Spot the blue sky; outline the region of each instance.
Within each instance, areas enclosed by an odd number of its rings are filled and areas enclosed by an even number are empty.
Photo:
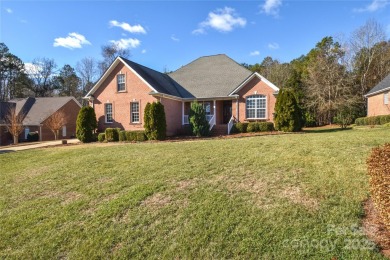
[[[230,1],[101,1],[94,0],[74,1],[38,1],[0,0],[0,41],[6,44],[11,52],[27,63],[38,57],[53,58],[60,68],[67,63],[73,66],[84,57],[94,57],[101,60],[100,50],[102,45],[115,41],[120,45],[131,49],[131,60],[160,71],[165,69],[174,70],[201,56],[224,53],[239,62],[252,64],[262,61],[264,57],[270,56],[284,62],[288,62],[308,52],[325,36],[347,36],[368,20],[373,18],[385,27],[388,39],[390,35],[390,0],[345,1],[285,0],[247,1],[242,0]]]

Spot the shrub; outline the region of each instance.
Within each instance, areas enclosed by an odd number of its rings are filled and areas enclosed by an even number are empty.
[[[360,126],[364,125],[365,121],[364,123],[364,117],[360,117],[362,118],[358,118],[355,120],[355,124],[358,126]]]
[[[352,124],[353,120],[353,109],[351,108],[346,105],[342,107],[341,107],[334,118],[333,119],[334,123],[338,124],[342,129],[346,129],[348,125]]]
[[[368,173],[370,177],[370,189],[373,201],[382,219],[388,230],[390,230],[390,210],[389,212],[390,204],[390,143],[386,143],[383,147],[378,147],[373,149],[371,154],[367,162],[368,164]]]
[[[144,131],[135,131],[136,139],[136,141],[141,141],[139,142],[146,141],[147,139],[146,135]]]
[[[144,111],[144,125],[145,133],[148,139],[151,140],[164,140],[166,137],[166,119],[164,107],[160,102],[154,102],[152,103],[147,103],[147,104]]]
[[[389,123],[390,123],[390,115],[384,115],[380,117],[380,124],[383,125]]]
[[[260,122],[258,123],[259,129],[259,131],[262,132],[267,132],[274,131],[274,124],[271,122]]]
[[[96,115],[94,110],[91,106],[86,106],[81,108],[78,114],[76,124],[76,136],[80,141],[84,143],[95,141],[94,132],[97,127]]]
[[[99,142],[104,142],[105,140],[105,133],[99,133],[97,138]]]
[[[304,123],[305,127],[313,127],[317,126],[316,118],[315,118],[314,114],[310,113],[311,112],[306,111],[304,115]]]
[[[275,108],[275,128],[281,131],[286,132],[294,132],[302,130],[302,112],[295,95],[293,91],[289,89],[281,89],[279,92],[278,97],[276,101]]]
[[[127,141],[126,135],[126,131],[122,131],[124,130],[120,131],[119,132],[119,141],[123,141],[121,142],[126,141]]]
[[[39,141],[39,134],[36,132],[29,132],[27,136],[27,141],[30,142],[34,142]]]
[[[240,133],[246,133],[247,131],[248,123],[243,123],[239,122],[235,124],[234,123],[234,128],[235,132]]]
[[[105,133],[106,141],[109,142],[114,142],[119,141],[119,133],[118,128],[106,128]]]
[[[247,131],[248,133],[253,132],[258,132],[259,130],[259,126],[257,122],[250,122],[247,126]]]
[[[201,104],[195,101],[191,103],[190,113],[189,118],[191,129],[193,134],[199,137],[202,136],[207,136],[209,133],[209,127],[210,129],[209,123],[206,118],[206,114],[205,110]]]

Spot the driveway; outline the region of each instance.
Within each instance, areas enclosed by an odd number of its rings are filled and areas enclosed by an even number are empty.
[[[62,140],[56,140],[54,141],[37,142],[29,143],[22,143],[17,145],[1,146],[0,147],[0,154],[2,153],[13,152],[31,149],[46,147],[60,145],[62,145]],[[77,139],[68,139],[66,140],[68,144],[73,144],[81,142]]]

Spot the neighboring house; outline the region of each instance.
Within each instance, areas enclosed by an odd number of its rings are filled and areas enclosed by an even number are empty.
[[[58,138],[70,138],[75,136],[76,128],[76,121],[78,113],[81,108],[81,106],[77,100],[73,97],[52,97],[34,98],[30,97],[23,99],[17,99],[6,102],[0,102],[0,145],[7,145],[12,143],[12,136],[8,132],[6,126],[5,117],[9,110],[10,109],[14,108],[18,114],[24,115],[23,124],[24,130],[19,137],[21,141],[26,140],[29,132],[38,132],[41,141],[54,140],[54,134],[46,125],[47,120],[56,112],[63,112],[66,117],[66,123],[60,131]]]
[[[368,92],[365,96],[367,99],[367,116],[388,115],[390,114],[390,74],[385,78],[381,81],[381,82]]]
[[[222,129],[224,133],[228,133],[234,121],[273,121],[274,106],[279,88],[257,73],[253,73],[225,55],[215,55],[202,57],[182,67],[173,73],[165,74],[156,71],[121,57],[116,59],[85,97],[95,109],[98,121],[98,130],[102,131],[108,127],[117,127],[127,130],[143,129],[143,113],[145,106],[148,102],[160,101],[165,108],[167,127],[167,135],[175,135],[189,123],[190,102],[197,101],[204,105],[211,129]]]

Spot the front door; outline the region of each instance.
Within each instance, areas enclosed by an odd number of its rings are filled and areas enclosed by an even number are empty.
[[[228,124],[230,119],[231,119],[232,115],[232,101],[230,100],[228,101],[223,101],[223,124]]]

